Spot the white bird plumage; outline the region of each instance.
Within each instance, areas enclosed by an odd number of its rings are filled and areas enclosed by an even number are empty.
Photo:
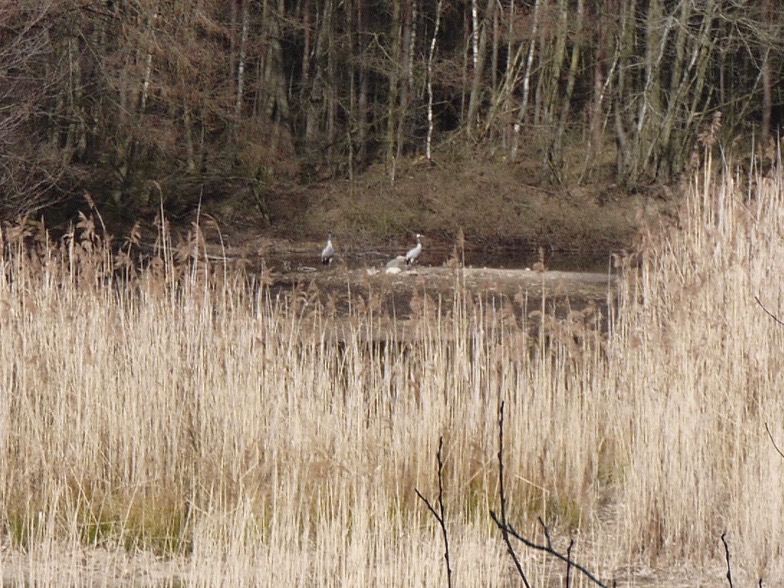
[[[332,234],[330,231],[326,245],[322,251],[321,258],[322,264],[327,265],[331,264],[333,257],[334,259],[335,251],[332,241]]]
[[[415,263],[422,251],[421,235],[417,233],[416,237],[417,241],[417,245],[415,247],[408,251],[405,257],[405,261],[407,265],[411,265]]]

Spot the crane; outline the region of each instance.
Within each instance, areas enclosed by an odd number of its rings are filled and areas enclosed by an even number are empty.
[[[422,252],[423,247],[421,241],[421,235],[417,233],[416,237],[417,241],[417,245],[413,248],[408,251],[405,257],[405,261],[407,265],[411,265],[416,263],[417,259]]]
[[[333,259],[335,254],[335,250],[332,241],[332,235],[331,231],[328,235],[328,239],[326,245],[322,251],[321,256],[322,264],[326,266],[330,265]]]

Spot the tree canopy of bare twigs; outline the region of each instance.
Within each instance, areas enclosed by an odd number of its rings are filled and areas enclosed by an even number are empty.
[[[423,153],[444,140],[460,138],[489,146],[500,157],[536,157],[552,182],[563,181],[568,149],[607,155],[579,161],[578,178],[585,182],[603,161],[619,184],[633,187],[651,181],[671,181],[688,167],[701,136],[721,112],[720,138],[726,144],[741,136],[766,147],[783,114],[784,6],[773,0],[661,0],[641,1],[525,0],[439,2],[435,0],[261,1],[240,0],[192,2],[37,0],[0,6],[0,209],[5,215],[32,212],[87,188],[118,208],[140,207],[161,197],[155,182],[169,198],[171,185],[184,200],[205,190],[213,195],[246,189],[262,205],[269,184],[281,178],[346,176],[380,161],[393,174],[398,157]]]

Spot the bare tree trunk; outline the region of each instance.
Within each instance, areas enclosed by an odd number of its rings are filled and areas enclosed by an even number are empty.
[[[305,113],[304,143],[306,152],[311,153],[318,149],[325,142],[319,138],[321,128],[320,122],[323,115],[326,98],[325,93],[325,80],[326,72],[325,61],[328,50],[328,29],[332,4],[332,0],[325,0],[322,12],[318,20],[315,46],[313,50],[313,63],[311,67],[312,72],[309,78],[309,84],[306,90]]]
[[[696,139],[701,126],[706,119],[710,97],[713,92],[712,87],[708,90],[706,96],[707,77],[712,56],[718,41],[713,35],[717,12],[720,7],[719,0],[707,0],[705,6],[700,30],[695,40],[690,63],[692,72],[689,88],[691,95],[691,101],[679,120],[668,121],[670,125],[681,127],[676,138],[671,138],[671,129],[667,129],[667,142],[668,152],[667,156],[668,172],[670,176],[679,171],[674,160],[688,148]],[[760,81],[758,77],[754,87]],[[684,155],[680,158],[685,162]],[[749,91],[753,94],[755,90]]]
[[[773,105],[773,96],[771,64],[771,49],[769,47],[764,50],[761,67],[763,93],[762,112],[762,121],[761,144],[763,149],[767,149],[770,139],[771,124]],[[765,25],[775,21],[775,14],[773,8],[772,0],[763,0],[762,5],[762,12]]]
[[[636,183],[647,170],[646,164],[654,147],[658,144],[658,136],[662,128],[663,116],[662,94],[663,96],[661,65],[669,35],[674,25],[674,20],[665,18],[663,0],[650,0],[645,26],[644,88],[642,92],[642,99],[638,109],[635,137],[634,161],[634,172],[630,177],[632,183]]]
[[[496,94],[498,87],[498,70],[500,43],[500,22],[498,12],[499,11],[495,9],[492,22],[493,28],[493,35],[491,53],[491,90],[492,92],[491,103],[495,103],[497,98]]]
[[[152,73],[152,46],[155,41],[155,29],[159,11],[155,8],[149,18],[147,28],[149,38],[145,58],[145,65],[141,92],[140,101],[140,112],[144,112],[147,102]]]
[[[620,31],[615,50],[618,67],[613,99],[614,124],[616,147],[616,176],[625,183],[630,183],[629,179],[634,173],[632,167],[636,160],[632,152],[635,148],[633,141],[633,134],[630,129],[633,124],[633,101],[635,97],[632,85],[630,65],[634,56],[636,0],[628,4],[620,0]]]
[[[359,82],[356,119],[357,123],[357,139],[358,147],[357,160],[360,165],[364,165],[368,156],[368,106],[369,76],[364,59],[359,62],[358,70]],[[357,46],[360,55],[364,55],[368,45],[368,37],[366,29],[367,13],[366,0],[357,0]]]
[[[116,139],[112,163],[114,180],[110,193],[110,197],[116,205],[121,205],[129,194],[132,172],[137,144],[132,129],[137,128],[143,124],[142,118],[147,104],[152,75],[153,51],[158,15],[157,5],[147,13],[141,12],[136,15],[136,24],[140,33],[136,42],[136,48],[127,61],[125,74],[135,71],[134,63],[143,63],[140,82],[138,87],[128,84],[133,89],[129,92],[125,85],[120,86],[121,117]]]
[[[312,46],[312,30],[310,0],[304,0],[302,8],[303,32],[303,49],[301,73],[301,90],[300,95],[304,97],[306,90],[310,83],[310,69]]]
[[[579,183],[583,182],[584,178],[591,173],[596,158],[592,157],[595,149],[600,149],[603,142],[603,131],[605,119],[603,105],[607,87],[614,70],[614,64],[608,73],[606,68],[608,35],[606,28],[601,21],[602,11],[607,9],[606,0],[603,0],[602,5],[595,8],[592,14],[592,24],[596,34],[595,52],[592,64],[592,94],[589,109],[587,144],[584,161]]]
[[[523,94],[521,99],[517,117],[513,129],[512,146],[510,155],[513,160],[516,158],[519,146],[519,141],[523,123],[525,119],[528,107],[530,87],[530,79],[532,71],[534,52],[536,44],[539,15],[539,11],[542,0],[535,0],[531,35],[526,62],[526,67],[523,79]]]
[[[338,82],[337,78],[335,26],[335,5],[330,1],[330,10],[324,24],[327,30],[327,57],[325,86],[326,96],[326,160],[332,164],[334,160],[334,147],[338,133],[336,124],[338,104],[337,89]]]
[[[357,96],[357,61],[353,59],[348,62],[346,76],[348,83],[348,105],[347,109],[348,117],[345,126],[345,132],[347,151],[347,169],[350,189],[353,196],[354,183],[356,168],[356,143],[355,139],[357,127]],[[358,15],[352,0],[347,0],[344,4],[342,28],[345,32],[345,41],[348,45],[350,55],[358,56],[358,40],[357,29],[355,21]]]
[[[428,102],[427,114],[428,126],[426,145],[426,156],[428,160],[432,160],[431,147],[434,123],[433,120],[433,91],[432,87],[433,67],[433,63],[440,24],[442,5],[442,0],[438,0],[436,6],[436,12],[434,30],[430,45],[427,67],[427,80]]]
[[[549,157],[551,168],[560,183],[563,164],[563,137],[567,123],[571,115],[571,101],[576,80],[582,43],[582,32],[585,8],[585,0],[578,0],[575,21],[575,39],[573,44],[566,88],[560,108],[560,114],[558,126],[554,139],[551,145]]]
[[[400,87],[398,111],[396,145],[396,157],[401,157],[404,145],[405,128],[409,115],[410,94],[413,86],[413,52],[416,39],[416,0],[406,0],[402,5],[402,18],[401,61],[405,67],[400,80]]]
[[[670,63],[672,71],[669,86],[667,90],[668,98],[666,111],[662,113],[658,131],[651,139],[641,164],[642,169],[658,168],[663,180],[674,172],[673,165],[674,146],[673,133],[676,126],[686,122],[682,130],[688,134],[688,129],[693,121],[694,112],[690,112],[684,107],[687,102],[689,88],[696,89],[701,82],[695,77],[701,68],[700,64],[707,65],[700,56],[710,44],[711,23],[713,18],[712,11],[704,14],[699,33],[692,43],[692,51],[687,60],[686,49],[689,33],[688,27],[693,15],[691,2],[682,2],[674,46],[675,51]],[[669,22],[674,22],[674,15],[668,18]],[[697,71],[693,68],[697,65]]]
[[[397,118],[399,114],[398,104],[399,94],[399,71],[398,64],[400,63],[402,27],[401,10],[400,2],[394,2],[393,15],[391,29],[391,42],[390,53],[391,59],[389,81],[389,91],[387,115],[387,163],[390,168],[390,176],[393,183],[395,179],[397,151]]]
[[[478,7],[477,0],[471,0],[471,13],[472,31],[471,35],[472,45],[472,56],[473,66],[475,73],[479,68],[479,28]]]
[[[267,15],[264,20],[266,50],[263,55],[263,83],[258,93],[263,97],[263,112],[266,118],[279,122],[289,121],[289,106],[283,59],[283,49],[281,41],[282,37],[280,23],[285,21],[286,16],[284,0],[278,0],[278,5],[274,14]]]
[[[599,145],[601,140],[603,113],[602,108],[605,73],[605,61],[607,57],[606,49],[606,33],[605,29],[599,22],[599,15],[596,15],[595,23],[597,35],[596,52],[593,67],[593,79],[591,108],[589,124],[590,132],[589,131],[590,142],[595,145]]]
[[[407,74],[408,78],[408,85],[411,90],[414,86],[414,63],[416,51],[418,21],[419,13],[418,8],[420,0],[411,0],[410,15],[410,30],[408,48]]]
[[[561,91],[561,73],[565,63],[568,34],[568,0],[558,0],[558,19],[554,42],[551,49],[546,55],[549,59],[549,70],[544,70],[539,79],[542,86],[542,110],[543,120],[538,123],[552,126],[557,115]]]
[[[235,104],[235,116],[240,117],[242,110],[243,97],[245,82],[245,74],[246,62],[247,44],[249,29],[249,6],[250,0],[242,0],[241,17],[241,32],[237,70],[237,88]]]
[[[478,31],[475,29],[473,36],[473,43],[475,52],[474,57],[474,67],[471,91],[466,122],[469,133],[473,133],[477,123],[477,117],[481,100],[481,92],[484,70],[487,39],[487,31],[489,24],[492,22],[497,4],[497,0],[488,0]],[[472,9],[472,17],[475,12],[475,8],[476,2],[473,0]]]
[[[467,106],[466,99],[470,92],[468,89],[469,85],[468,79],[469,63],[469,53],[467,49],[471,39],[471,35],[467,21],[463,18],[463,28],[462,32],[463,44],[464,49],[461,53],[461,74],[460,97],[460,103],[459,120],[464,122],[466,119],[465,115]]]
[[[536,78],[536,84],[534,92],[534,99],[533,124],[537,127],[541,125],[544,118],[543,114],[545,97],[545,86],[548,82],[549,77],[548,70],[548,63],[550,52],[546,34],[542,33],[537,40],[538,50],[536,53],[536,59],[537,63],[535,69],[537,73]],[[547,10],[550,0],[543,0],[542,7]]]
[[[229,61],[228,66],[229,96],[236,96],[236,77],[235,73],[237,69],[236,63],[237,59],[237,29],[238,11],[237,0],[230,0],[229,41]]]
[[[58,92],[58,106],[57,110],[63,120],[68,121],[64,129],[53,128],[52,137],[55,142],[55,149],[60,149],[63,164],[67,166],[75,153],[81,157],[87,149],[87,135],[85,122],[86,114],[82,109],[83,87],[82,72],[79,57],[79,44],[78,31],[75,30],[64,42],[65,46],[65,51],[68,57],[68,71],[67,86],[64,91]],[[79,26],[75,22],[74,27]]]
[[[515,20],[515,3],[510,1],[508,14],[507,39],[507,45],[506,49],[507,57],[502,91],[501,96],[497,96],[498,103],[502,105],[504,121],[503,147],[511,149],[512,142],[514,141],[514,126],[511,121],[512,111],[512,97],[514,89],[517,84],[522,53],[525,44],[521,42],[514,53],[514,59],[509,58],[513,55],[513,35]]]

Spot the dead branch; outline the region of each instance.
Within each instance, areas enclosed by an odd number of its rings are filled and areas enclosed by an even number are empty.
[[[498,453],[499,467],[499,493],[501,517],[500,521],[493,510],[490,510],[490,515],[496,523],[500,530],[508,551],[522,580],[526,588],[530,588],[530,585],[512,544],[510,538],[509,530],[507,525],[506,506],[506,498],[504,486],[503,445],[503,433],[504,411],[505,402],[501,401],[499,408],[499,449]]]
[[[443,535],[445,550],[444,555],[447,572],[447,583],[449,588],[452,588],[452,572],[450,560],[448,533],[445,521],[446,515],[446,511],[444,502],[443,479],[443,470],[444,466],[442,454],[443,444],[443,437],[440,437],[437,453],[438,502],[439,510],[437,511],[428,499],[423,496],[418,489],[415,489],[417,496],[424,502],[428,509],[433,515],[439,524]]]
[[[765,424],[765,428],[768,435],[774,448],[781,457],[784,458],[784,453],[778,446],[771,433],[768,423],[766,422]]]
[[[759,306],[763,309],[763,311],[777,323],[782,326],[784,326],[784,322],[764,306],[759,297],[755,295],[755,300]]]
[[[603,588],[609,588],[583,566],[573,560],[570,555],[565,556],[553,548],[548,529],[540,517],[539,521],[542,526],[547,543],[546,545],[539,545],[529,540],[516,531],[508,521],[506,514],[506,498],[504,486],[503,449],[503,432],[504,402],[502,401],[499,408],[499,450],[498,454],[499,464],[499,482],[500,518],[494,511],[490,510],[491,517],[500,530],[508,551],[512,557],[516,567],[526,587],[531,588],[529,584],[513,546],[510,537],[514,537],[528,547],[547,553],[553,556],[567,564],[567,578],[569,578],[571,566],[582,572],[590,581]],[[570,543],[569,552],[571,552],[572,545]]]
[[[531,541],[516,531],[512,525],[506,524],[506,531],[509,535],[520,541],[526,546],[536,550],[544,552],[555,557],[570,566],[580,571],[587,578],[595,584],[603,588],[608,588],[607,584],[603,583],[597,578],[586,568],[569,557],[562,554],[550,546],[537,544]],[[503,532],[502,523],[495,514],[491,510],[491,516],[496,524]]]
[[[726,575],[730,588],[733,588],[733,584],[732,580],[730,558],[730,553],[727,540],[726,539],[726,531],[721,534],[721,539],[724,545],[725,551],[725,556],[727,564],[727,573]]]

